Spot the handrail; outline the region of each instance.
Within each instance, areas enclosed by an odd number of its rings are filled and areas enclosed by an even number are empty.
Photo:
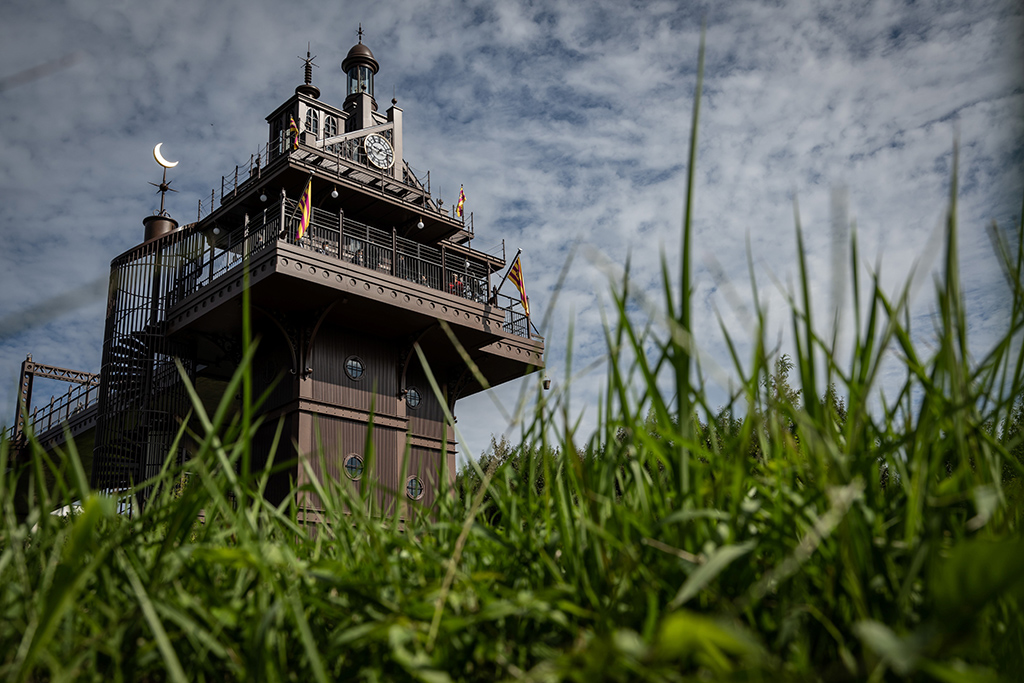
[[[28,414],[24,429],[32,429],[37,436],[41,436],[55,427],[59,427],[74,417],[98,404],[99,400],[99,388],[95,383],[72,385],[67,392],[58,396],[51,397],[49,403],[34,408]],[[9,440],[14,440],[20,436],[15,430],[17,426],[13,425],[4,431],[4,435]]]
[[[318,170],[341,179],[345,173],[353,170],[349,164],[355,164],[362,170],[381,179],[381,189],[401,198],[411,189],[415,191],[422,209],[436,213],[444,213],[431,196],[429,185],[429,171],[424,182],[410,165],[403,160],[395,160],[401,170],[400,178],[375,173],[367,164],[357,139],[342,142],[323,149],[308,146],[300,143],[298,149],[280,152],[277,144],[269,143],[258,148],[256,153],[252,154],[247,164],[236,165],[232,171],[221,177],[219,197],[220,205],[227,199],[235,197],[261,181],[266,169],[283,158],[294,158],[298,161],[316,166]],[[218,193],[215,187],[206,199],[198,199],[197,221],[217,208]]]
[[[238,266],[247,258],[254,258],[266,247],[282,242],[360,267],[403,279],[424,287],[480,303],[487,303],[505,311],[505,330],[517,336],[532,338],[527,316],[514,308],[518,301],[492,291],[490,285],[491,271],[486,260],[467,253],[421,243],[398,235],[394,229],[388,231],[352,220],[314,207],[308,229],[300,240],[297,234],[300,221],[294,200],[286,198],[267,207],[262,215],[232,230],[216,235],[208,233],[197,256],[184,262],[175,280],[175,286],[167,292],[168,309]]]

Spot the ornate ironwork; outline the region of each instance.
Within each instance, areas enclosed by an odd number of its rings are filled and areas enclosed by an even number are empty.
[[[475,252],[425,244],[346,218],[342,219],[339,231],[339,215],[313,207],[310,224],[303,238],[297,238],[298,219],[295,200],[286,198],[283,213],[279,202],[272,205],[250,221],[193,248],[193,256],[182,262],[182,274],[167,295],[172,306],[242,264],[245,259],[254,257],[267,246],[281,241],[327,256],[404,279],[422,286],[480,303],[488,303],[505,311],[505,332],[531,339],[527,316],[514,308],[518,305],[511,297],[489,292],[489,274],[494,266]],[[285,217],[282,230],[280,215]]]
[[[332,180],[352,179],[367,182],[376,181],[382,194],[407,202],[425,211],[436,214],[444,214],[439,204],[430,196],[429,175],[427,171],[425,182],[404,160],[396,160],[401,166],[400,179],[387,176],[382,178],[368,167],[362,149],[361,137],[372,133],[377,129],[363,129],[355,132],[355,138],[329,145],[326,149],[315,148],[300,144],[299,149],[279,154],[276,143],[263,146],[251,156],[247,164],[236,165],[232,171],[222,177],[220,203],[255,188],[277,163],[290,159],[310,168]],[[198,200],[197,221],[217,208],[217,193],[212,191],[206,201]],[[472,235],[471,224],[468,228]]]
[[[165,336],[167,302],[180,264],[191,255],[196,240],[194,227],[187,227],[142,244],[113,261],[104,342],[92,485],[100,490],[121,491],[145,481],[157,473],[170,453],[182,417],[188,410],[188,398],[177,367],[179,361],[190,379],[194,378],[194,355]],[[144,500],[148,492],[142,491],[139,498]],[[179,446],[178,458],[185,455]]]
[[[8,436],[13,441],[22,440],[26,426],[31,426],[38,434],[64,422],[72,416],[90,407],[97,402],[99,393],[97,389],[100,381],[100,375],[34,362],[30,353],[22,365],[19,384],[19,392],[15,420]],[[35,377],[58,380],[81,386],[77,387],[70,387],[67,394],[59,397],[54,396],[47,405],[32,409],[32,389]]]

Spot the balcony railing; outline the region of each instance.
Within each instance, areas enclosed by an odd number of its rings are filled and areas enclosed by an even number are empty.
[[[527,315],[516,308],[519,301],[490,290],[490,268],[485,260],[463,251],[423,244],[398,235],[395,230],[388,231],[364,224],[315,208],[312,213],[311,222],[302,238],[297,237],[300,221],[295,200],[286,199],[269,207],[257,219],[224,234],[208,235],[199,254],[184,265],[173,288],[167,293],[169,307],[216,280],[248,258],[254,257],[269,245],[282,242],[363,268],[380,272],[434,290],[479,303],[487,303],[505,311],[504,331],[525,338],[533,337]]]
[[[462,223],[469,235],[475,234],[471,212],[468,219],[455,217],[455,204],[447,211],[436,202],[431,195],[429,171],[421,178],[410,165],[401,159],[401,178],[397,179],[373,170],[367,163],[360,139],[351,139],[324,149],[301,144],[297,150],[279,151],[279,144],[269,144],[261,148],[245,163],[235,166],[233,170],[221,178],[219,197],[220,204],[259,185],[266,170],[281,158],[292,158],[322,172],[340,179],[353,173],[377,184],[382,195],[416,203],[422,210],[440,214]],[[216,210],[218,200],[218,193],[215,187],[208,196],[198,200],[197,221]]]

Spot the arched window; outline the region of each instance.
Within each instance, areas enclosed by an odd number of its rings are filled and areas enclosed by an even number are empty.
[[[273,151],[274,156],[283,153],[285,150],[285,144],[283,132],[283,125],[281,120],[276,120],[272,122],[270,143],[270,147]]]
[[[311,108],[307,109],[305,123],[305,130],[311,132],[315,135],[319,135],[319,112],[316,110]]]
[[[326,139],[338,135],[338,122],[337,118],[331,115],[326,115],[324,122],[324,132],[323,137]],[[339,144],[332,144],[327,147],[328,151],[336,153],[339,151]]]

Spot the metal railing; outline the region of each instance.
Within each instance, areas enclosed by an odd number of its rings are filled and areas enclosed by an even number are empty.
[[[216,188],[211,189],[210,196],[198,199],[197,221],[213,212],[218,204],[218,195],[220,204],[259,183],[266,169],[281,158],[290,157],[313,166],[339,178],[352,171],[351,164],[355,164],[379,182],[381,192],[404,199],[408,197],[411,189],[417,196],[418,204],[425,210],[444,214],[444,210],[431,198],[429,170],[422,179],[412,167],[403,160],[398,160],[401,171],[398,179],[371,169],[367,164],[360,138],[348,140],[322,149],[300,144],[299,149],[282,152],[278,143],[271,143],[261,147],[251,156],[247,163],[236,165],[233,170],[221,178],[219,196]],[[466,228],[472,233],[472,219]]]
[[[236,165],[233,172],[222,176],[220,188],[220,203],[224,204],[225,198],[235,197],[239,193],[260,182],[264,171],[276,157],[271,150],[277,147],[269,144],[258,148],[256,153],[252,154],[247,164]],[[197,221],[213,212],[217,205],[217,190],[213,187],[208,198],[202,198],[198,199]]]
[[[502,328],[507,332],[521,337],[530,338],[539,338],[538,334],[531,334],[531,323],[529,318],[523,310],[515,308],[519,304],[518,300],[506,295],[498,293],[495,298],[496,300],[496,306],[505,311],[505,320]]]
[[[398,235],[394,229],[387,231],[314,208],[310,224],[302,237],[297,236],[300,221],[294,200],[285,198],[264,210],[261,216],[225,233],[207,235],[202,249],[181,267],[174,286],[167,292],[169,308],[238,266],[247,258],[253,258],[270,245],[282,242],[331,258],[406,280],[424,287],[475,302],[489,304],[505,311],[505,331],[515,335],[531,339],[530,326],[524,313],[515,309],[519,301],[490,291],[490,270],[486,261],[464,252],[420,243]]]
[[[28,414],[25,423],[25,430],[31,430],[37,437],[45,434],[55,427],[61,427],[64,423],[98,403],[99,399],[99,386],[95,384],[77,384],[69,387],[66,393],[53,396],[48,403],[32,408]],[[4,431],[3,436],[9,440],[13,440],[21,436],[15,432],[16,427],[12,426]]]

